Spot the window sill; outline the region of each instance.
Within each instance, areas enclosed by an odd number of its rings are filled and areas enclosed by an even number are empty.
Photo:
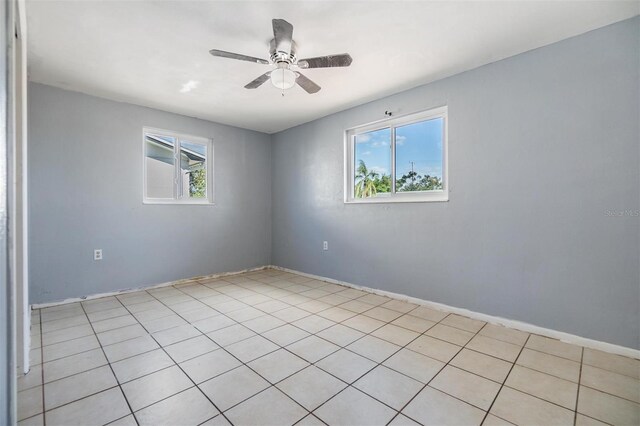
[[[419,203],[442,202],[448,202],[449,200],[448,194],[435,194],[432,196],[404,196],[384,197],[380,197],[360,199],[349,199],[344,201],[345,204],[372,204],[395,203]]]
[[[143,200],[143,205],[191,205],[210,206],[214,206],[216,202],[202,201],[176,201],[170,200],[172,201],[152,200]]]

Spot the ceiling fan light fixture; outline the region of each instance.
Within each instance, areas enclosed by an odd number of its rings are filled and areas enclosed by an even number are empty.
[[[273,85],[277,88],[281,90],[286,90],[292,88],[295,84],[297,78],[296,73],[286,68],[277,68],[271,72],[270,78]]]

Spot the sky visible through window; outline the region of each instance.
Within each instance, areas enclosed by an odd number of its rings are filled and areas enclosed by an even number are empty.
[[[442,178],[442,138],[443,118],[437,118],[407,125],[396,127],[396,180],[407,174],[413,169],[418,175]],[[357,135],[355,143],[355,163],[356,169],[361,160],[365,163],[368,170],[374,171],[381,175],[389,175],[391,171],[391,151],[390,146],[391,132],[388,128]]]

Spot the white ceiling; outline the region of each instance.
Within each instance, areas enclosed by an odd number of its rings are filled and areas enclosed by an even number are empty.
[[[542,46],[637,15],[640,11],[640,2],[634,1],[486,1],[422,1],[404,2],[307,1],[285,2],[263,1],[88,1],[27,0],[30,80],[63,88],[270,133],[276,132],[347,108]],[[207,52],[213,48],[267,58],[272,18],[284,18],[293,24],[299,58],[347,52],[354,58],[350,68],[306,70],[304,74],[322,86],[320,93],[309,95],[296,85],[284,96],[268,82],[256,90],[243,89],[244,85],[268,70],[270,66],[213,57]],[[182,93],[180,89],[191,80],[198,83],[193,90]]]

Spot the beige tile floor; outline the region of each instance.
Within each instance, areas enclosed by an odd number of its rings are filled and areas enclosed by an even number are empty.
[[[32,371],[19,379],[18,413],[21,425],[77,425],[106,424],[233,425],[418,425],[504,425],[508,424],[537,425],[636,425],[640,424],[640,362],[396,300],[276,270],[265,270],[218,279],[196,280],[176,285],[33,311]]]

